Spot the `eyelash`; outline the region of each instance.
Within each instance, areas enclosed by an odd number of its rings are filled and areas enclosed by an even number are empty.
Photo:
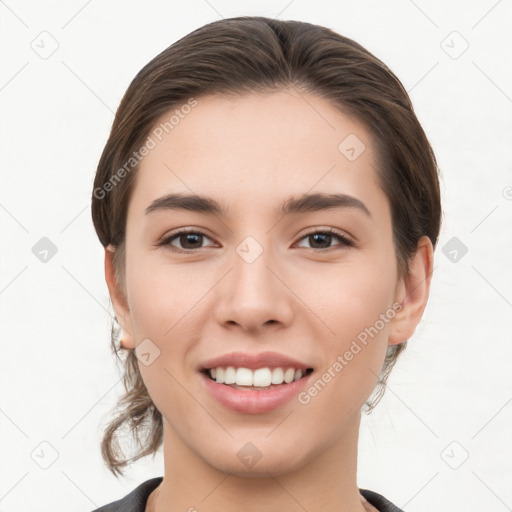
[[[201,231],[189,229],[191,230],[182,230],[166,237],[156,244],[158,246],[164,246],[170,249],[172,252],[185,253],[189,254],[197,251],[202,248],[185,250],[171,246],[171,242],[186,234],[192,234],[206,237],[207,238],[211,238]],[[303,240],[303,239],[316,234],[332,235],[338,239],[341,243],[340,245],[347,247],[355,247],[355,243],[341,232],[332,228],[328,228],[324,229],[314,230],[303,235],[299,240]],[[313,248],[309,249],[316,252],[325,252],[336,248],[335,247],[321,248],[317,249]]]

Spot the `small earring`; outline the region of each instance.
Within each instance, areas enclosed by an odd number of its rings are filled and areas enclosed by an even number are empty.
[[[119,350],[133,350],[125,345],[126,340],[123,338],[121,338],[119,346]]]

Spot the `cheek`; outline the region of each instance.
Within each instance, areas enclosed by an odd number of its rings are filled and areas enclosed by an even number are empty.
[[[348,419],[359,412],[372,393],[377,383],[385,357],[388,344],[388,333],[394,310],[390,308],[389,295],[385,289],[377,289],[373,286],[365,286],[360,282],[355,295],[351,293],[350,286],[337,295],[338,301],[326,303],[325,308],[330,310],[330,315],[326,316],[326,323],[335,334],[329,333],[318,340],[319,350],[323,352],[323,365],[317,372],[316,377],[298,398],[299,403],[309,407],[310,414],[303,417],[312,429],[318,429],[319,418],[323,419],[319,422],[325,425],[325,436],[333,426],[345,425]]]
[[[193,350],[202,335],[201,330],[207,317],[205,310],[208,303],[204,300],[215,281],[210,273],[201,273],[199,267],[194,270],[185,271],[178,266],[164,262],[147,259],[138,261],[134,256],[132,266],[126,270],[129,277],[129,295],[130,313],[133,331],[137,345],[144,342],[159,355],[152,364],[146,365],[138,363],[144,381],[155,403],[162,401],[160,405],[165,406],[165,398],[175,394],[179,387],[173,377],[181,380],[190,369],[187,365],[189,360],[188,353]],[[149,340],[156,345],[156,349],[149,343],[144,340]]]
[[[396,285],[396,274],[394,270],[394,261],[390,258],[368,252],[364,254],[356,254],[345,262],[333,265],[317,265],[313,271],[302,268],[301,277],[294,281],[301,286],[296,288],[297,292],[325,324],[330,339],[335,343],[345,341],[349,338],[355,338],[364,329],[373,325],[391,308],[394,297]],[[383,326],[379,321],[379,331],[388,332],[388,322]]]
[[[190,286],[190,279],[186,279],[184,273],[168,266],[156,264],[147,261],[136,265],[134,257],[134,264],[127,274],[130,278],[129,284],[130,310],[133,330],[137,345],[145,343],[152,359],[150,364],[145,364],[143,355],[138,364],[142,378],[151,398],[158,410],[167,411],[171,407],[185,411],[188,406],[190,398],[180,385],[184,377],[183,363],[187,360],[187,353],[194,344],[190,342],[198,337],[194,329],[197,322],[193,321],[196,310],[194,306],[201,297],[199,286]]]
[[[208,285],[207,276],[202,277],[196,270],[192,276],[190,271],[185,272],[179,266],[166,264],[159,259],[134,255],[131,266],[127,267],[128,291],[131,318],[137,339],[153,336],[157,339],[165,339],[172,336],[174,329],[181,329],[181,320],[187,316],[204,293],[203,288]]]
[[[385,258],[367,258],[339,268],[337,272],[330,271],[323,278],[322,293],[315,293],[316,306],[314,310],[328,328],[318,341],[319,347],[324,353],[324,363],[317,388],[322,389],[323,385],[334,393],[331,399],[340,404],[353,403],[357,409],[358,404],[362,405],[374,388],[386,354],[390,324],[396,313],[392,306],[397,275],[392,271],[394,262]]]

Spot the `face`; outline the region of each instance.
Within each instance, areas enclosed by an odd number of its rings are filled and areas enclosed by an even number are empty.
[[[407,288],[398,275],[389,203],[377,180],[377,159],[369,133],[358,123],[319,97],[284,91],[240,97],[199,96],[196,106],[164,136],[141,162],[127,213],[124,301],[110,287],[116,313],[127,333],[127,346],[139,349],[139,366],[148,391],[164,419],[165,441],[216,469],[237,474],[278,474],[302,467],[336,444],[359,422],[359,411],[374,388],[389,343],[404,341],[400,307]],[[258,372],[235,372],[235,376],[255,378],[257,388],[237,388],[212,381],[204,370],[212,367],[262,369]],[[275,384],[265,391],[269,378],[280,379],[278,367],[302,369],[302,377],[291,383]],[[159,200],[170,194],[190,195],[195,201]],[[243,460],[246,454],[262,457],[251,469]],[[308,201],[299,201],[306,195],[318,195]],[[225,361],[211,361],[226,355]]]

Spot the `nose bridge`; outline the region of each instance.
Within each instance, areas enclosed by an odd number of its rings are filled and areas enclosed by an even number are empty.
[[[233,258],[234,272],[234,284],[244,296],[248,297],[262,295],[262,299],[265,295],[270,295],[270,290],[273,286],[271,277],[275,279],[268,267],[272,267],[272,251],[267,242],[264,245],[251,236],[244,239],[236,248],[236,257]]]
[[[247,236],[235,249],[231,262],[232,271],[226,276],[219,299],[217,311],[220,322],[235,322],[247,330],[257,329],[267,323],[287,323],[291,317],[291,306],[289,302],[290,298],[286,288],[277,276],[279,265],[274,257],[275,253],[268,245],[269,236],[260,242],[255,237]]]

